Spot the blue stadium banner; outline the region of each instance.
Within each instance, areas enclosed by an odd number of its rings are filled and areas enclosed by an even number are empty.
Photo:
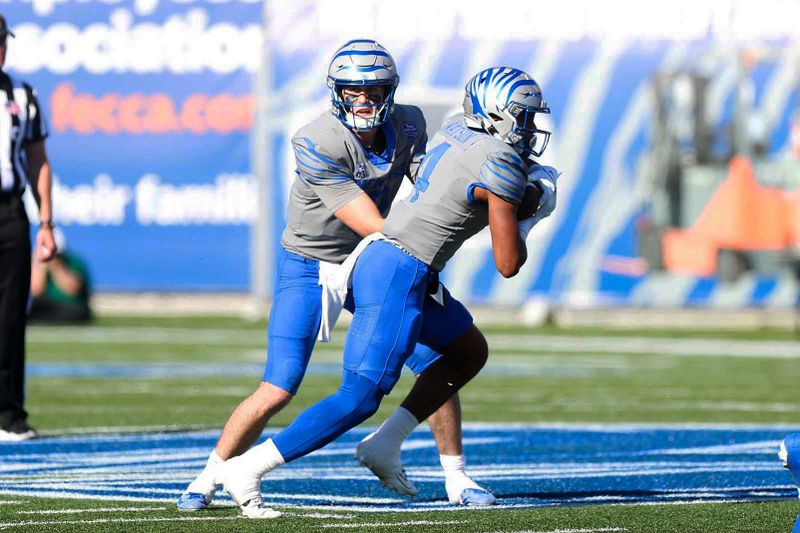
[[[6,69],[36,87],[52,128],[46,147],[55,172],[54,192],[55,218],[64,229],[69,248],[89,261],[97,288],[119,290],[247,290],[249,285],[249,224],[255,213],[255,182],[250,172],[250,134],[254,102],[253,81],[260,55],[262,2],[250,0],[13,0],[0,3],[0,9],[17,38],[10,39]]]

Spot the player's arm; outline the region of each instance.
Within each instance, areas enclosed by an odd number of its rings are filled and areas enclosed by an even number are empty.
[[[527,178],[522,160],[515,154],[502,152],[490,154],[482,166],[479,177],[480,187],[475,189],[475,199],[486,202],[488,211],[489,225],[492,241],[493,256],[496,268],[506,279],[517,274],[527,258],[527,250],[524,243],[520,237],[518,223],[518,213],[520,206],[526,199],[527,187]]]
[[[351,229],[362,237],[383,230],[384,220],[374,202],[358,185],[353,178],[352,170],[348,169],[345,162],[307,138],[295,137],[292,141],[297,167],[297,174],[302,181],[308,184],[334,216],[340,219]]]
[[[509,278],[517,274],[527,258],[527,249],[519,234],[518,215],[519,206],[504,199],[483,188],[476,188],[474,192],[474,199],[487,205],[494,263],[497,269],[504,277]]]
[[[363,192],[351,200],[332,214],[338,218],[356,233],[363,237],[373,233],[382,231],[385,221],[374,202],[367,194]]]

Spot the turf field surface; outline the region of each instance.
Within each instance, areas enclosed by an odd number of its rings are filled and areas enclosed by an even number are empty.
[[[470,471],[499,495],[503,509],[458,511],[447,505],[430,433],[424,428],[414,433],[404,454],[410,475],[423,493],[411,502],[393,496],[350,459],[356,441],[392,411],[411,383],[407,376],[367,424],[319,452],[267,477],[261,490],[287,515],[269,524],[276,531],[346,530],[481,531],[789,531],[800,506],[792,480],[774,456],[783,433],[800,428],[796,375],[800,377],[800,346],[793,332],[633,332],[533,330],[511,326],[486,328],[492,355],[485,371],[462,391],[466,446]],[[177,514],[173,501],[194,473],[200,468],[230,410],[258,383],[264,356],[264,324],[214,317],[201,319],[113,319],[85,328],[31,327],[29,337],[28,405],[32,421],[46,437],[37,442],[3,446],[0,452],[0,527],[15,530],[243,530],[259,526],[240,519],[223,494],[209,513]],[[343,334],[339,331],[333,344],[319,345],[298,398],[273,421],[277,426],[289,423],[298,411],[337,388]]]

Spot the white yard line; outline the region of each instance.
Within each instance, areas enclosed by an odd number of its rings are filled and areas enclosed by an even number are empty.
[[[356,515],[350,514],[341,514],[319,513],[317,512],[303,513],[283,512],[284,516],[289,516],[305,518],[331,519],[338,520],[352,519],[356,518]]]
[[[561,529],[544,531],[542,530],[521,530],[510,532],[495,531],[489,533],[595,533],[618,532],[629,531],[624,528],[590,528],[588,529]]]
[[[334,528],[351,529],[371,527],[380,527],[387,528],[414,526],[443,525],[450,525],[463,524],[468,522],[463,520],[455,521],[441,521],[420,520],[416,521],[396,522],[353,523],[335,524],[323,524],[318,526],[324,528]]]
[[[156,432],[161,433],[182,431],[203,430],[208,430],[209,424],[197,424],[173,425],[142,425],[120,426],[101,426],[70,428],[59,428],[46,430],[40,433],[45,436],[64,435],[107,434],[116,435],[122,432],[129,433],[139,432],[140,433],[149,433]]]
[[[146,523],[165,522],[204,521],[212,521],[235,520],[246,519],[242,516],[222,517],[216,516],[211,517],[189,517],[167,518],[115,518],[101,519],[79,520],[28,521],[0,523],[0,529],[17,527],[38,526],[78,525],[91,524],[120,523]]]
[[[73,509],[34,510],[26,511],[20,511],[16,514],[46,515],[51,514],[70,514],[93,513],[131,512],[138,512],[159,511],[166,510],[166,507],[111,507],[107,508],[95,508]]]

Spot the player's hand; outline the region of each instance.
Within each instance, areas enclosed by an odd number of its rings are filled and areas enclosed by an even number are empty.
[[[52,228],[47,226],[43,226],[38,229],[35,241],[35,254],[37,259],[41,262],[46,262],[50,260],[55,256],[57,249],[54,238]]]
[[[547,217],[555,210],[557,201],[557,181],[561,173],[551,166],[534,164],[530,167],[528,175],[528,182],[534,184],[538,185],[542,193],[538,208],[535,214],[537,221]]]
[[[540,198],[539,205],[533,216],[519,222],[519,233],[524,242],[532,229],[540,221],[550,215],[556,207],[557,189],[557,180],[561,173],[557,171],[554,167],[535,164],[530,167],[528,175],[528,182],[538,188],[542,193]]]

